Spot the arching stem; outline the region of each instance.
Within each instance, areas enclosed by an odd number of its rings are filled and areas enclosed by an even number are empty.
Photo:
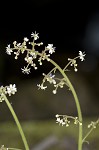
[[[79,120],[82,124],[82,114],[79,101],[77,95],[73,86],[68,78],[66,74],[60,67],[57,63],[56,65],[56,61],[55,63],[54,61],[50,59],[50,61],[59,71],[63,76],[64,77],[66,81],[69,86],[70,89],[72,93],[76,104],[78,115]],[[79,131],[78,144],[78,150],[82,150],[82,125],[79,124]]]

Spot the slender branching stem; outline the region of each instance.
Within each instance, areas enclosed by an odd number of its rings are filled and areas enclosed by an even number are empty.
[[[99,123],[99,118],[97,121],[93,122],[90,123],[92,124],[88,125],[92,127],[90,129],[84,137],[82,141],[82,143],[86,142],[86,139],[96,127]]]
[[[57,63],[56,65],[56,61],[55,63],[54,61],[50,59],[50,61],[59,71],[63,76],[65,79],[67,83],[68,84],[71,91],[75,100],[76,105],[78,114],[79,121],[82,123],[82,114],[79,101],[76,93],[74,88],[66,74],[60,67]],[[78,145],[78,150],[82,150],[82,125],[79,124],[79,132]]]
[[[90,134],[93,130],[95,128],[91,128],[84,138],[83,138],[82,142],[83,144],[86,140],[86,139]]]
[[[56,69],[61,73],[64,78],[64,79],[68,85],[68,86],[70,89],[72,93],[76,104],[78,116],[79,121],[81,124],[79,124],[79,130],[78,145],[78,150],[82,150],[82,118],[82,114],[79,101],[75,90],[72,84],[67,76],[65,72],[68,66],[71,64],[72,60],[72,59],[69,60],[71,60],[64,68],[63,70],[56,62],[49,58],[47,57],[50,55],[46,55],[45,51],[48,51],[48,49],[46,49],[40,53],[38,51],[36,52],[34,48],[35,44],[33,40],[33,43],[31,44],[32,46],[32,52],[35,51],[35,52],[36,57],[38,55],[40,56],[40,60],[45,60],[46,58],[46,60],[51,62],[51,64],[52,64],[56,67],[52,69],[49,73],[53,72],[51,71],[56,71]],[[29,150],[29,148],[26,140],[21,128],[18,120],[9,102],[5,96],[5,100],[15,120],[18,127],[24,143],[26,150]],[[34,38],[35,41],[38,37],[38,34],[35,33],[36,38],[35,40],[35,36]],[[19,46],[16,46],[16,43],[14,47],[12,50],[16,49]],[[31,49],[26,48],[26,51],[28,52],[30,51],[31,53]],[[73,59],[74,61],[76,59],[80,57],[78,56]],[[21,49],[21,52],[24,52],[24,49]],[[85,58],[81,58],[83,62],[84,59]],[[8,51],[8,55],[10,53],[12,53]],[[75,71],[77,71],[77,68],[75,68]],[[82,56],[85,56],[83,53]],[[28,63],[28,65],[30,64],[32,63]],[[76,64],[74,63],[74,65],[78,65]],[[8,49],[9,51],[9,46]]]
[[[17,126],[21,136],[22,140],[24,144],[25,150],[29,150],[29,147],[25,136],[20,123],[14,110],[9,101],[5,95],[4,93],[3,95],[4,99],[13,117]],[[10,147],[9,149],[11,149]]]

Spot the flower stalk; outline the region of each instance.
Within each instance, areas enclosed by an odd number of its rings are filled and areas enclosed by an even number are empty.
[[[68,84],[70,89],[72,93],[76,104],[78,115],[79,120],[82,124],[82,115],[80,106],[78,98],[73,86],[70,81],[65,72],[61,69],[59,65],[55,64],[57,63],[55,62],[54,61],[50,59],[50,62],[58,69],[65,79]],[[82,150],[82,125],[79,124],[79,132],[78,145],[78,150]]]
[[[4,99],[13,117],[17,126],[22,139],[25,149],[25,150],[29,150],[29,147],[25,136],[20,123],[16,114],[13,108],[10,103],[5,94],[3,94]],[[10,147],[10,149],[11,149],[11,148]]]
[[[96,129],[96,128],[99,124],[99,119],[96,120],[98,121],[93,122],[92,120],[91,122],[88,126],[89,129],[90,127],[90,129],[85,136],[82,141],[82,143],[86,142],[86,138],[90,135],[93,130]]]
[[[44,78],[43,79],[42,84],[37,84],[39,90],[40,89],[44,90],[48,87],[44,85],[45,83],[45,81],[47,81],[54,86],[53,94],[56,94],[58,88],[63,88],[65,84],[66,85],[72,93],[73,96],[76,104],[77,112],[78,116],[76,117],[65,115],[56,115],[57,121],[56,119],[56,123],[62,124],[62,126],[65,125],[68,127],[70,122],[69,118],[74,120],[74,124],[78,124],[79,125],[78,138],[78,150],[82,150],[82,145],[85,140],[95,127],[98,122],[99,124],[99,119],[96,123],[92,122],[91,123],[88,127],[93,126],[83,139],[83,122],[82,113],[78,97],[74,88],[71,82],[67,76],[66,71],[68,71],[67,67],[71,66],[73,67],[75,72],[79,71],[78,70],[77,65],[78,67],[77,61],[78,57],[81,61],[84,61],[85,59],[85,52],[79,51],[79,55],[73,59],[69,58],[68,59],[69,62],[67,64],[63,69],[54,61],[51,58],[50,60],[50,55],[54,53],[55,51],[55,47],[53,47],[53,44],[48,44],[41,52],[41,53],[35,50],[35,46],[40,46],[44,44],[42,42],[38,43],[37,44],[36,40],[39,39],[38,33],[35,32],[34,34],[32,31],[31,38],[33,38],[32,42],[29,42],[29,40],[26,36],[23,40],[23,43],[17,43],[15,40],[13,43],[14,47],[12,48],[10,47],[10,43],[6,48],[6,53],[10,56],[13,52],[15,56],[15,59],[18,59],[18,56],[22,53],[26,52],[26,55],[24,59],[27,64],[24,68],[21,68],[23,74],[28,74],[31,72],[31,68],[32,66],[35,70],[39,68],[37,66],[34,60],[38,58],[38,61],[39,65],[42,65],[43,61],[46,60],[51,63],[54,67],[47,75],[44,72],[43,74]],[[6,102],[15,120],[21,134],[26,150],[29,150],[29,148],[24,135],[21,130],[20,124],[18,123],[17,118],[14,113],[13,110],[10,105],[9,101],[6,98],[5,100]],[[59,71],[62,76],[62,79],[54,77],[57,70]],[[28,48],[27,43],[30,44],[31,48]],[[8,94],[13,94],[10,90]],[[1,102],[3,100],[2,96],[1,98]],[[60,117],[63,117],[61,120]],[[55,74],[52,74],[53,73]]]

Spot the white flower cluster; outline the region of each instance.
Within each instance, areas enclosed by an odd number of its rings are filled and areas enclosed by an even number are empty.
[[[51,84],[54,84],[55,86],[56,82],[54,78],[56,76],[51,74],[45,75],[47,74],[43,73],[44,79],[43,78],[43,83],[41,85],[39,84],[36,85],[40,88],[39,89],[45,90],[47,87],[48,86],[44,86],[45,81],[47,81]]]
[[[92,128],[90,127],[95,128],[96,128],[96,127],[99,123],[99,119],[95,122],[91,121],[91,122],[88,126],[88,128]]]
[[[20,54],[20,53],[24,54],[22,53],[26,52],[26,55],[24,59],[27,64],[28,65],[23,67],[25,68],[21,68],[22,72],[27,74],[31,73],[30,72],[31,67],[34,67],[34,69],[37,69],[37,67],[34,61],[37,57],[39,57],[38,60],[39,64],[42,65],[42,61],[45,60],[50,61],[50,58],[49,58],[51,54],[53,54],[55,51],[55,47],[53,47],[53,44],[48,44],[48,46],[46,46],[44,50],[41,51],[43,52],[39,53],[39,52],[35,50],[35,46],[40,46],[44,44],[42,42],[38,43],[37,44],[36,40],[39,39],[38,33],[36,33],[36,30],[34,34],[32,31],[31,38],[33,38],[32,42],[31,43],[27,37],[26,36],[23,40],[23,43],[18,43],[15,41],[13,42],[13,46],[14,46],[12,49],[9,43],[8,46],[6,48],[6,52],[9,56],[10,55],[13,53],[15,54],[15,59],[18,59],[18,57]],[[28,46],[26,45],[30,45],[31,47],[32,48],[28,48]]]
[[[39,90],[40,89],[44,90],[48,87],[44,85],[45,83],[45,81],[47,81],[51,84],[53,84],[55,89],[52,91],[54,95],[55,94],[57,93],[57,91],[58,88],[63,88],[65,84],[69,89],[70,89],[68,84],[64,78],[60,79],[59,78],[55,78],[55,75],[52,74],[53,71],[55,73],[57,69],[56,67],[52,69],[47,75],[43,73],[43,77],[44,76],[42,84],[37,84]],[[73,59],[68,58],[69,62],[65,67],[63,70],[64,71],[66,71],[68,66],[69,66],[69,65],[74,67],[75,72],[78,70],[77,67],[76,59],[78,58],[82,61],[83,61],[85,56],[85,52],[83,52],[79,51],[79,56],[78,56]],[[48,45],[47,49],[50,48],[50,53],[54,52],[54,50],[51,45]],[[42,58],[41,56],[39,60],[40,64],[42,64],[41,60]],[[44,52],[45,54],[45,51]],[[59,82],[56,82],[57,81]]]
[[[74,71],[77,72],[78,71],[77,66],[78,66],[77,63],[76,59],[78,58],[82,61],[86,60],[85,59],[85,54],[86,56],[85,52],[79,51],[79,55],[73,59],[69,58],[68,59],[69,62],[67,66],[66,64],[65,70],[66,70],[68,65],[73,66],[74,67]]]
[[[74,67],[74,71],[77,72],[78,71],[77,66],[77,64],[75,59],[72,59],[68,58],[68,61],[70,61],[70,66],[73,66]]]
[[[8,150],[10,148],[6,148],[3,144],[0,149],[1,150]]]
[[[4,86],[6,87],[2,86],[0,88],[0,102],[4,101],[4,94],[8,94],[10,97],[13,93],[13,96],[17,91],[16,85],[14,83],[13,85],[11,84],[8,86]]]
[[[63,88],[65,83],[67,85],[64,79],[63,77],[63,79],[55,78],[55,75],[51,74],[53,73],[48,73],[47,76],[44,72],[43,75],[44,76],[43,81],[41,85],[39,84],[37,84],[39,90],[40,89],[44,90],[48,87],[46,86],[44,86],[44,84],[46,81],[50,83],[51,84],[53,84],[55,88],[52,92],[54,93],[52,94],[56,94],[57,92],[58,87],[59,88]],[[57,79],[58,83],[56,81]]]
[[[86,56],[85,52],[79,51],[79,59],[82,61],[86,60],[85,59],[85,54]]]
[[[78,117],[74,117],[65,115],[58,115],[57,113],[56,118],[56,123],[60,123],[58,124],[64,126],[64,124],[67,128],[68,127],[70,123],[70,119],[74,120],[74,124],[77,125],[77,124],[82,125],[82,124],[78,119]]]

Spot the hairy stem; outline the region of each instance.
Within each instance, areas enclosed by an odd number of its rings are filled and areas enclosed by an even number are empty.
[[[82,114],[79,101],[76,93],[73,86],[65,73],[60,67],[58,64],[57,64],[52,60],[49,61],[59,70],[59,71],[63,76],[68,84],[71,91],[75,100],[76,105],[78,114],[79,121],[82,122]],[[78,145],[78,150],[82,150],[82,125],[79,124],[79,132]]]
[[[29,147],[25,136],[19,121],[16,114],[15,113],[15,112],[12,107],[9,101],[5,95],[3,95],[3,96],[8,107],[14,119],[20,133],[22,140],[24,144],[25,150],[29,150]],[[10,149],[11,149],[11,148],[10,147]]]

